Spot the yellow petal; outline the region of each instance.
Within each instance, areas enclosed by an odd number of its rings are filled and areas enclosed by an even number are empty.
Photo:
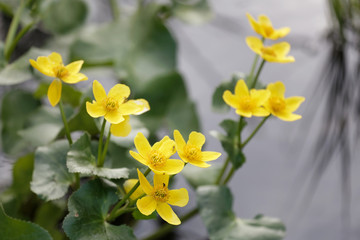
[[[124,118],[125,120],[118,124],[111,124],[110,130],[112,135],[119,137],[125,137],[129,135],[132,129],[129,121],[130,117],[128,116],[124,116]]]
[[[175,143],[173,140],[169,139],[168,140],[163,142],[160,146],[158,151],[162,153],[166,158],[170,158],[174,153],[175,155],[176,150]]]
[[[117,110],[113,111],[107,111],[104,117],[106,120],[112,124],[117,124],[123,121],[124,121],[124,119],[123,115],[120,111],[116,111]]]
[[[267,89],[270,91],[271,95],[271,96],[275,96],[283,98],[285,93],[285,86],[282,82],[278,81],[278,82],[268,84]]]
[[[259,25],[253,17],[248,13],[246,13],[246,15],[248,19],[251,26],[256,33],[261,34],[261,31]]]
[[[130,192],[133,187],[138,183],[138,179],[129,179],[124,182],[123,186],[126,193]],[[132,194],[130,197],[130,199],[135,200],[140,197],[144,194],[145,194],[141,187],[139,186]]]
[[[241,79],[236,83],[235,90],[235,95],[239,97],[240,96],[249,96],[249,91],[247,86],[244,80],[242,79]]]
[[[302,118],[302,116],[297,114],[282,112],[281,113],[277,113],[273,115],[284,121],[288,121],[289,122],[298,120]]]
[[[195,166],[202,168],[207,168],[211,166],[211,165],[203,161],[193,161],[195,160],[189,162],[189,163]]]
[[[236,109],[236,114],[240,115],[241,116],[249,118],[252,117],[252,111],[240,109]]]
[[[169,205],[166,203],[158,203],[156,209],[161,218],[170,224],[174,225],[178,225],[182,223],[181,222],[180,220]]]
[[[31,65],[36,69],[42,73],[43,74],[47,76],[54,77],[56,77],[53,70],[52,66],[49,60],[45,57],[38,57],[36,62],[32,59],[29,60]]]
[[[181,155],[183,152],[184,146],[185,148],[186,143],[180,132],[178,130],[174,130],[174,138],[176,145],[176,149],[179,155]]]
[[[129,152],[132,157],[141,163],[147,166],[148,164],[148,162],[139,154],[135,152],[130,150]]]
[[[86,102],[86,109],[88,113],[91,117],[96,118],[103,116],[107,113],[106,112],[103,106],[100,104],[94,101],[92,102],[94,103]]]
[[[238,108],[239,106],[239,99],[228,90],[226,90],[223,94],[223,99],[225,102],[225,103],[234,108]]]
[[[184,166],[184,162],[180,160],[174,159],[168,159],[165,166],[161,168],[158,169],[158,173],[164,173],[169,175],[173,175],[178,173],[182,170]]]
[[[102,103],[102,102],[107,96],[105,90],[101,84],[96,80],[94,80],[93,83],[93,94],[95,98],[95,99],[98,103]]]
[[[127,86],[123,84],[117,84],[112,88],[111,88],[108,94],[108,97],[116,98],[117,99],[122,103],[125,99],[129,97],[130,93],[130,88]]]
[[[288,97],[290,98],[285,99],[286,105],[286,110],[290,112],[296,111],[299,107],[304,100],[305,102],[305,98],[304,97],[294,96],[292,97]]]
[[[201,160],[204,161],[211,161],[215,160],[221,156],[221,154],[222,153],[209,151],[205,151],[201,153]]]
[[[269,47],[271,49],[275,52],[277,56],[285,56],[289,53],[290,49],[290,44],[286,42],[279,42],[281,43],[277,43]]]
[[[61,81],[58,79],[54,79],[56,80],[53,80],[48,89],[48,91],[47,95],[50,103],[53,107],[57,105],[60,100],[61,97],[62,85]]]
[[[269,18],[265,15],[260,15],[258,18],[258,22],[261,26],[265,26],[272,27],[272,24]]]
[[[263,47],[263,43],[262,42],[259,38],[250,36],[246,38],[246,42],[249,48],[256,53],[261,55],[261,48]]]
[[[164,186],[164,184],[167,188],[168,187],[169,177],[170,176],[164,173],[160,174],[154,174],[154,187],[159,186]]]
[[[130,100],[126,102],[121,104],[120,105],[118,109],[119,113],[120,111],[122,115],[129,115],[138,113],[143,110],[143,106],[139,105],[133,100]]]
[[[186,206],[189,200],[189,198],[188,191],[184,188],[180,188],[182,189],[170,190],[169,193],[169,198],[167,202],[168,204],[177,206],[182,207]]]
[[[137,207],[141,213],[147,216],[154,212],[157,206],[157,203],[153,197],[149,196],[146,196],[142,198],[136,201],[138,202],[136,203]]]
[[[152,194],[154,189],[153,188],[148,181],[145,176],[141,173],[139,169],[137,169],[138,176],[140,183],[140,185],[145,193],[148,195],[151,195]]]
[[[204,135],[198,132],[193,131],[193,132],[190,133],[188,142],[187,142],[188,144],[196,146],[201,149],[205,142],[205,140],[206,140]]]
[[[150,110],[150,107],[148,101],[144,99],[137,99],[132,101],[136,102],[135,103],[141,107],[141,110],[140,110],[135,113],[132,114],[136,115],[139,115],[146,112]]]
[[[254,116],[259,117],[264,117],[270,115],[270,112],[264,108],[260,107],[259,107],[255,109],[254,109],[252,113]]]
[[[275,30],[271,36],[269,36],[270,39],[275,40],[279,39],[280,38],[284,37],[290,33],[290,28],[288,27],[285,27]]]
[[[147,158],[150,151],[151,151],[151,147],[148,141],[145,137],[140,131],[135,137],[134,139],[134,143],[136,148],[139,153],[143,158]]]
[[[254,102],[256,106],[259,106],[266,102],[269,98],[271,94],[269,90],[260,89],[260,90],[255,89],[251,89],[250,93],[252,101]]]
[[[158,142],[157,142],[153,145],[152,149],[157,150],[161,149],[160,148],[166,141],[171,140],[168,136],[164,136],[163,139],[162,139]]]
[[[83,60],[78,60],[80,61],[75,61],[65,66],[65,67],[69,72],[70,74],[74,74],[79,73],[80,70],[84,62]]]
[[[78,82],[87,80],[88,78],[87,76],[81,73],[75,73],[77,74],[67,75],[65,76],[60,79],[69,84],[73,84],[78,83]]]
[[[62,58],[60,54],[56,52],[52,52],[48,57],[50,61],[57,65],[63,65],[63,63]]]

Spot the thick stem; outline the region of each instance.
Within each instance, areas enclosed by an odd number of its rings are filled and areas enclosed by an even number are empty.
[[[100,133],[98,148],[98,149],[97,166],[100,167],[102,166],[101,162],[102,152],[102,147],[104,132],[105,127],[106,123],[106,121],[104,117]]]
[[[64,123],[65,133],[69,143],[69,145],[72,145],[73,142],[71,136],[70,131],[66,118],[63,106],[62,100],[60,98],[59,105],[60,110],[63,123]]]

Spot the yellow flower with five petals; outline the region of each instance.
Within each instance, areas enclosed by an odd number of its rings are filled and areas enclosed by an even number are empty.
[[[301,115],[296,114],[292,113],[297,110],[301,104],[305,99],[304,97],[296,96],[291,97],[287,98],[284,98],[285,88],[284,84],[279,81],[277,82],[268,84],[267,88],[271,94],[268,100],[264,105],[265,109],[269,111],[273,115],[284,121],[293,121],[301,119]]]
[[[246,42],[250,49],[259,55],[265,60],[269,62],[285,63],[294,62],[295,60],[293,56],[287,56],[290,50],[290,44],[286,42],[282,42],[274,44],[270,46],[264,46],[263,42],[258,38],[256,37],[250,36],[246,38]]]
[[[290,32],[290,28],[289,27],[285,27],[278,29],[274,29],[270,20],[267,16],[263,15],[258,16],[258,21],[256,21],[248,12],[246,15],[250,23],[250,24],[256,33],[260,34],[262,37],[273,40],[276,40],[280,38],[284,37]]]
[[[184,165],[183,161],[176,159],[169,159],[176,151],[175,142],[166,136],[160,141],[151,146],[148,141],[140,131],[135,137],[134,142],[136,148],[138,152],[130,151],[131,156],[141,163],[149,167],[154,173],[159,174],[164,173],[170,175],[177,174],[183,169]]]
[[[182,207],[186,206],[189,200],[188,192],[185,188],[170,190],[168,189],[169,175],[165,174],[155,174],[153,179],[154,185],[153,187],[141,172],[137,168],[140,186],[146,194],[143,198],[139,199],[136,204],[138,209],[142,214],[146,215],[150,215],[156,210],[160,217],[164,220],[170,224],[175,225],[179,225],[181,222],[176,214],[169,205],[172,205]]]
[[[265,110],[262,106],[268,99],[270,95],[270,92],[266,90],[261,90],[253,89],[249,90],[244,80],[240,79],[237,83],[235,87],[235,91],[233,95],[229,90],[224,91],[223,98],[226,103],[233,108],[235,108],[237,114],[248,118],[253,116],[262,117],[269,115],[269,111]]]
[[[124,116],[138,113],[144,110],[144,106],[137,103],[136,100],[127,100],[130,94],[130,88],[123,84],[116,84],[113,88],[112,87],[107,95],[102,85],[96,80],[93,83],[93,92],[95,99],[92,103],[86,101],[86,108],[89,115],[95,118],[103,116],[106,120],[112,124],[116,124],[120,123],[125,120]]]
[[[178,153],[180,157],[185,163],[189,163],[195,166],[205,168],[212,166],[205,162],[215,160],[221,156],[221,153],[217,152],[205,151],[201,151],[202,147],[206,140],[204,135],[198,132],[194,131],[190,133],[188,141],[186,142],[179,131],[175,129],[174,134],[174,139],[176,144],[176,148]]]
[[[63,63],[61,55],[58,53],[54,52],[47,56],[39,56],[36,60],[30,59],[30,63],[32,66],[43,74],[50,77],[56,77],[49,86],[47,95],[50,103],[53,107],[57,105],[60,100],[61,96],[62,86],[61,80],[66,83],[73,84],[89,79],[85,75],[79,72],[83,64],[83,60],[76,61],[69,64],[65,66]]]

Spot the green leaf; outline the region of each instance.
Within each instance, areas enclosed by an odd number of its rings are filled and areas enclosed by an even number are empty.
[[[12,218],[6,215],[3,209],[2,205],[0,205],[0,225],[1,239],[4,240],[50,240],[52,239],[48,232],[39,226],[33,223],[20,220]]]
[[[19,84],[29,80],[33,78],[31,67],[30,62],[29,64],[29,59],[35,59],[39,56],[49,55],[51,53],[50,52],[36,48],[31,48],[28,52],[10,64],[6,65],[0,72],[0,85],[10,85]]]
[[[200,186],[205,185],[210,185],[215,184],[216,180],[220,173],[222,166],[218,164],[219,165],[214,165],[208,168],[200,168],[189,164],[183,169],[182,173],[185,178],[191,186],[195,189]]]
[[[130,227],[124,225],[118,226],[112,225],[106,222],[106,218],[110,207],[118,201],[118,198],[116,194],[116,190],[105,185],[100,179],[96,179],[85,184],[69,198],[68,206],[69,210],[69,214],[65,218],[63,225],[63,228],[68,237],[75,240],[81,239],[94,240],[134,240],[136,239]]]
[[[83,1],[79,0],[63,0],[59,1],[52,1],[44,12],[43,19],[43,23],[45,28],[53,33],[58,34],[65,34],[73,30],[81,25],[85,21],[87,14],[87,6]]]
[[[70,172],[75,173],[80,173],[91,176],[94,175],[111,179],[127,178],[129,174],[129,170],[126,168],[120,168],[114,169],[102,167],[97,167],[96,162],[95,156],[91,153],[91,142],[89,134],[84,134],[73,144],[70,150],[67,155],[67,166]]]
[[[74,174],[69,173],[66,164],[66,157],[69,150],[69,146],[67,140],[60,140],[50,144],[46,146],[37,148],[35,152],[35,162],[34,167],[33,178],[31,184],[31,190],[35,193],[40,197],[46,200],[53,200],[58,199],[62,197],[67,193],[69,185],[75,182],[75,178]]]
[[[32,94],[21,90],[16,90],[6,93],[2,100],[1,119],[2,123],[1,136],[2,148],[5,153],[12,155],[19,155],[24,149],[28,148],[28,143],[22,139],[22,137],[18,135],[18,131],[25,127],[28,119],[29,114],[33,112],[39,107],[40,103],[39,101],[33,98]]]
[[[213,18],[214,15],[209,4],[207,0],[172,0],[173,4],[172,9],[174,16],[178,17],[178,18],[186,23],[195,24],[201,24],[206,22]]]
[[[278,219],[266,217],[259,215],[250,220],[243,220],[236,217],[232,210],[232,196],[229,189],[225,186],[209,186],[198,187],[197,192],[197,197],[200,210],[200,214],[207,229],[211,240],[280,240],[284,238],[285,234],[285,225]]]

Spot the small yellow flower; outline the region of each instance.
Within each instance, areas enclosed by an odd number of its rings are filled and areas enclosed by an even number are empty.
[[[237,83],[235,87],[235,94],[233,94],[228,90],[224,91],[223,97],[224,101],[230,106],[236,109],[236,114],[246,117],[252,117],[252,115],[259,117],[269,116],[269,112],[261,106],[266,102],[270,95],[270,92],[266,90],[261,90],[251,89],[250,93],[247,86],[245,82],[241,78]]]
[[[154,186],[151,186],[143,174],[137,169],[141,187],[147,196],[144,197],[138,200],[136,205],[140,212],[145,215],[150,215],[156,210],[160,217],[164,220],[170,224],[175,225],[179,225],[181,221],[169,205],[173,205],[183,207],[187,204],[189,200],[188,191],[184,188],[173,190],[168,190],[169,175],[163,174],[154,174]]]
[[[250,36],[246,38],[246,42],[250,49],[261,56],[263,59],[269,62],[285,63],[294,62],[295,60],[293,56],[287,56],[290,50],[290,44],[286,42],[282,42],[274,44],[271,46],[264,46],[262,41],[259,38]]]
[[[46,76],[55,77],[55,78],[48,88],[48,93],[47,93],[49,101],[52,106],[56,106],[60,100],[61,96],[62,85],[60,79],[66,83],[73,84],[89,79],[85,75],[79,72],[83,64],[83,60],[76,61],[64,66],[61,55],[58,53],[54,52],[47,56],[39,56],[36,60],[30,59],[30,64],[36,69]]]
[[[160,141],[151,146],[143,134],[140,131],[136,136],[134,140],[135,146],[138,152],[130,151],[131,156],[141,163],[149,167],[154,173],[159,174],[164,173],[170,175],[177,174],[183,169],[184,165],[183,161],[176,159],[169,159],[176,151],[175,146],[175,142],[166,136]]]
[[[286,27],[281,28],[276,30],[277,29],[274,29],[270,20],[267,16],[263,15],[258,16],[258,21],[257,21],[248,13],[247,12],[247,17],[251,25],[255,32],[259,34],[265,38],[273,40],[276,40],[280,38],[284,37],[290,32],[290,28]]]
[[[133,187],[138,183],[138,179],[129,179],[124,182],[123,186],[126,193],[130,192]],[[131,194],[130,198],[131,200],[135,200],[139,198],[140,197],[145,194],[145,193],[140,186]]]
[[[190,133],[188,142],[186,143],[180,132],[177,130],[174,131],[174,137],[177,151],[180,157],[184,162],[189,163],[195,166],[205,168],[212,166],[205,162],[215,160],[221,156],[221,153],[216,152],[206,151],[202,152],[201,149],[205,142],[205,137],[203,134],[194,131]]]
[[[265,109],[266,109],[273,115],[284,121],[293,121],[301,119],[301,115],[292,113],[297,110],[301,104],[305,99],[304,97],[296,96],[290,97],[285,99],[284,97],[285,89],[285,85],[279,81],[274,83],[270,83],[267,87],[271,94],[269,99],[264,105]]]
[[[107,96],[102,85],[96,80],[93,83],[93,92],[95,99],[92,103],[86,101],[86,108],[89,115],[95,118],[103,116],[106,120],[112,124],[117,124],[125,120],[124,116],[138,113],[144,110],[144,106],[137,103],[136,100],[127,100],[130,94],[130,88],[123,84],[117,84],[112,88],[111,88]]]
[[[120,137],[125,137],[129,135],[132,129],[130,123],[130,117],[128,114],[127,116],[123,116],[125,120],[117,124],[111,124],[110,130],[112,135]],[[148,102],[144,99],[138,99],[133,101],[137,104],[142,107],[141,108],[139,111],[139,112],[134,113],[134,115],[139,115],[145,112],[150,110],[150,107]]]

